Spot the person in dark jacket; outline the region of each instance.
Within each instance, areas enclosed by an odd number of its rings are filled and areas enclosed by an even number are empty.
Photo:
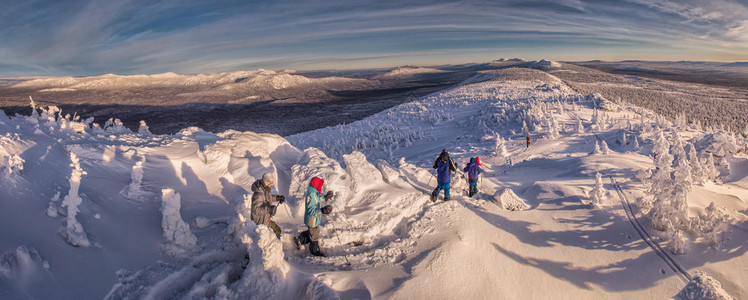
[[[264,224],[270,227],[279,239],[282,232],[281,228],[272,220],[272,216],[274,216],[277,210],[277,206],[284,203],[285,199],[284,195],[271,195],[271,189],[274,183],[274,178],[273,174],[268,172],[263,175],[262,179],[258,180],[252,184],[251,189],[253,191],[251,211],[251,219],[258,225]]]
[[[465,171],[468,175],[469,188],[469,192],[468,196],[473,197],[478,191],[477,185],[479,180],[479,175],[484,171],[480,167],[481,165],[479,157],[471,158],[469,163],[467,165],[463,170],[464,173]]]
[[[437,170],[437,186],[434,190],[431,195],[431,201],[435,202],[441,190],[444,190],[444,200],[446,201],[450,200],[450,190],[451,174],[457,170],[452,159],[449,156],[447,149],[443,149],[442,153],[438,156],[433,165],[433,168]]]
[[[304,196],[305,202],[304,224],[309,228],[293,239],[297,249],[300,249],[302,244],[309,244],[310,253],[316,256],[326,256],[321,250],[318,243],[319,237],[319,226],[321,222],[321,214],[330,214],[333,208],[329,205],[322,207],[320,202],[331,200],[334,194],[332,191],[328,191],[325,196],[321,196],[321,192],[324,181],[317,177],[313,177]]]

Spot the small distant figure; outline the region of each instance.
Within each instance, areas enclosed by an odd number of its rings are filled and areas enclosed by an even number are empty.
[[[531,143],[531,141],[529,135],[527,135],[526,138],[526,145],[528,146],[526,146],[528,149]]]
[[[443,149],[441,153],[437,158],[433,165],[433,169],[437,169],[437,186],[434,190],[431,195],[431,201],[435,202],[437,198],[440,191],[444,189],[444,200],[446,201],[450,200],[450,188],[451,176],[453,172],[456,172],[456,168],[453,161],[450,157],[447,149]]]
[[[262,179],[258,180],[252,184],[251,189],[253,191],[251,211],[251,219],[258,225],[264,224],[271,228],[278,238],[280,239],[282,232],[281,228],[271,219],[276,214],[277,206],[284,203],[285,199],[284,195],[271,195],[271,189],[274,184],[274,177],[272,173],[268,172],[262,176]]]
[[[328,191],[325,196],[321,196],[322,187],[325,181],[317,177],[313,177],[304,196],[305,206],[304,222],[308,229],[297,236],[293,239],[297,249],[301,249],[301,245],[309,244],[309,249],[312,255],[319,256],[326,256],[321,250],[318,242],[320,231],[318,227],[321,222],[321,214],[330,214],[332,211],[332,206],[328,205],[322,207],[320,202],[331,200],[334,194],[332,191]]]
[[[478,187],[479,175],[484,171],[480,167],[481,165],[479,157],[470,158],[470,163],[462,170],[468,174],[469,190],[468,196],[471,197],[478,193]]]

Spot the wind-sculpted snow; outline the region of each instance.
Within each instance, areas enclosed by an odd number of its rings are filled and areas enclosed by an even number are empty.
[[[577,94],[558,78],[540,70],[516,68],[481,74],[451,89],[405,103],[351,124],[320,129],[283,138],[277,135],[235,131],[212,133],[192,126],[172,135],[155,135],[146,130],[130,131],[114,118],[102,126],[64,113],[57,108],[35,108],[33,115],[0,118],[0,155],[24,161],[0,184],[0,227],[6,231],[0,238],[0,298],[202,298],[239,299],[360,298],[546,298],[562,294],[580,298],[633,297],[672,297],[687,284],[669,268],[677,260],[691,273],[698,268],[717,275],[728,293],[744,298],[745,264],[745,181],[745,137],[718,131],[704,132],[681,122],[671,123],[649,111],[621,104],[614,110],[599,109],[607,100],[601,95]],[[306,246],[297,251],[291,237],[303,231],[304,194],[312,176],[326,180],[322,192],[333,191],[333,212],[322,217],[319,242],[328,257],[311,257]],[[268,226],[251,222],[251,185],[267,171],[276,176],[271,192],[287,196],[272,218],[284,231],[279,240]],[[451,178],[451,201],[431,202],[429,196],[437,181],[431,166],[442,149],[447,149],[459,169]],[[467,197],[468,182],[461,169],[476,155],[483,163],[478,196]],[[629,222],[640,222],[655,239],[639,240]],[[683,253],[677,256],[657,250],[654,244]],[[632,209],[620,209],[631,198]],[[663,231],[654,230],[662,218]],[[685,179],[688,164],[692,180]]]

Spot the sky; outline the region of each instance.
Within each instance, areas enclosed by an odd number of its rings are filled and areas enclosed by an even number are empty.
[[[0,0],[0,76],[88,76],[106,74],[204,73],[264,69],[280,70],[284,69],[307,70],[380,68],[404,65],[434,65],[485,62],[501,58],[547,59],[564,61],[637,59],[654,60],[748,61],[748,0],[671,1],[667,0],[585,0],[445,1],[362,1],[358,0],[276,1],[95,0],[91,1],[73,0]]]

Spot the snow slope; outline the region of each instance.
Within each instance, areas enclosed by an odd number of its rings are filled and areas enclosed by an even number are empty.
[[[682,124],[675,126],[645,110],[624,106],[615,111],[594,110],[602,101],[599,96],[576,94],[557,78],[539,69],[511,69],[481,74],[452,89],[400,105],[354,123],[283,137],[275,135],[233,131],[211,133],[192,127],[173,135],[153,135],[144,130],[134,133],[114,123],[104,129],[71,119],[51,108],[27,117],[0,117],[0,154],[3,158],[0,221],[0,298],[228,298],[232,299],[303,298],[487,299],[518,298],[665,298],[680,295],[729,295],[738,299],[748,297],[748,254],[748,162],[745,139],[724,133],[700,131]],[[727,215],[713,244],[699,233],[685,231],[685,242],[653,229],[646,213],[652,209],[647,176],[641,171],[654,169],[651,154],[660,127],[694,144],[705,158],[709,148],[725,150],[717,160],[721,178],[693,185],[688,197],[688,217],[705,216],[712,201]],[[333,213],[323,218],[321,242],[328,258],[311,257],[306,249],[296,250],[290,238],[303,230],[303,191],[313,175],[325,179],[325,190],[334,190]],[[461,169],[472,156],[481,156],[484,171],[479,196],[468,199],[461,171],[454,176],[452,186],[453,201],[430,203],[428,195],[435,185],[431,165],[443,147],[448,149]],[[267,227],[249,222],[250,184],[268,170],[277,176],[274,192],[289,196],[275,217],[285,234],[278,241]],[[591,204],[596,172],[602,174],[604,195],[596,207]],[[594,145],[605,141],[609,154],[593,154]],[[674,255],[670,249],[677,242],[684,242],[685,254]],[[523,131],[528,130],[533,144],[526,149]],[[77,231],[79,239],[69,239],[71,223]],[[497,147],[503,140],[507,155]]]

